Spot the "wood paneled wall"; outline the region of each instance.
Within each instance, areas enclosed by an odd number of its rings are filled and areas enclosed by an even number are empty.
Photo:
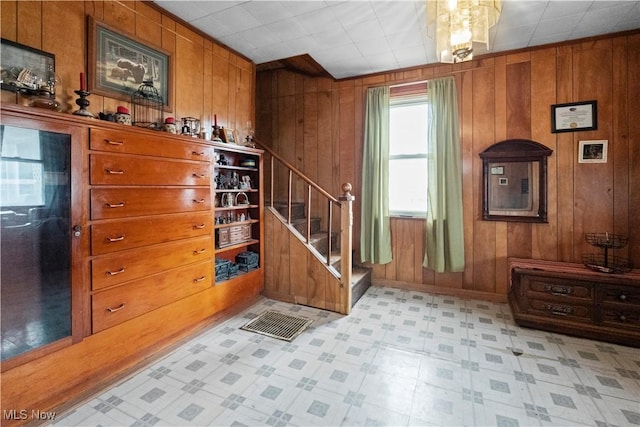
[[[255,100],[255,64],[154,7],[142,1],[27,1],[1,0],[1,37],[56,55],[56,73],[61,77],[61,88],[57,94],[57,99],[61,104],[62,111],[71,112],[77,109],[74,90],[79,89],[79,76],[81,72],[87,73],[87,16],[91,16],[118,31],[169,52],[174,63],[171,96],[173,111],[165,113],[165,116],[200,118],[204,130],[211,132],[213,114],[217,114],[218,124],[238,130],[241,136],[246,135],[247,123],[254,123]],[[89,110],[97,116],[97,112],[114,112],[117,106],[129,103],[106,97],[91,94]],[[2,101],[24,104],[28,103],[28,99],[2,90]]]
[[[424,247],[424,220],[392,218],[393,263],[374,266],[374,281],[416,289],[446,289],[452,293],[483,293],[487,296],[505,296],[507,289],[507,257],[517,257],[574,262],[581,262],[582,254],[593,251],[583,238],[586,232],[608,232],[629,235],[629,245],[616,253],[640,264],[640,106],[637,101],[640,89],[640,31],[631,33],[485,57],[463,64],[440,64],[339,81],[323,78],[312,78],[282,70],[260,72],[257,76],[257,137],[332,193],[339,195],[341,182],[353,182],[355,196],[360,200],[364,102],[367,88],[451,76],[455,76],[458,92],[462,142],[465,251],[466,268],[463,273],[437,274],[421,266]],[[549,223],[545,224],[482,221],[482,164],[478,154],[494,143],[509,138],[533,139],[553,149],[548,174]],[[584,132],[551,133],[550,105],[597,99],[598,129]],[[609,140],[609,158],[606,164],[578,164],[579,140]],[[354,246],[359,260],[360,205],[354,203]]]

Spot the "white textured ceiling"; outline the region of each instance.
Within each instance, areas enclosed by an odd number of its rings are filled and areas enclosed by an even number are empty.
[[[422,65],[437,62],[432,28],[427,28],[426,4],[424,0],[360,0],[338,1],[303,0],[279,1],[262,0],[254,1],[155,0],[159,6],[258,64],[308,54],[336,79],[351,77]],[[611,1],[607,0],[576,1],[572,0],[504,0],[502,14],[498,23],[491,31],[493,52],[529,47],[640,28],[640,0]],[[474,49],[476,55],[486,52],[482,49]]]

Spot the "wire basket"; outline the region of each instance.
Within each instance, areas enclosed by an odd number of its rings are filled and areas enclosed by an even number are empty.
[[[592,253],[583,255],[583,264],[589,268],[595,271],[614,274],[626,273],[633,269],[633,265],[631,261],[625,258],[614,256],[607,256],[603,254],[597,254]]]
[[[626,246],[629,237],[622,235],[606,233],[586,233],[585,238],[588,243],[593,246],[604,248],[620,248]]]

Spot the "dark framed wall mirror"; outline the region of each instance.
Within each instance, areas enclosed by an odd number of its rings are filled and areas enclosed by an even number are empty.
[[[483,163],[483,220],[529,222],[547,223],[547,159],[554,151],[543,145],[534,141],[522,139],[511,139],[496,143],[480,153]]]

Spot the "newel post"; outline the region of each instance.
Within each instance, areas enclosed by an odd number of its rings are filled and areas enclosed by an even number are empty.
[[[340,239],[341,249],[341,281],[342,293],[347,297],[342,299],[343,304],[342,310],[344,314],[349,314],[351,309],[352,301],[351,283],[352,281],[352,249],[353,241],[352,237],[353,219],[353,202],[356,198],[350,192],[353,186],[349,183],[342,184],[343,195],[338,198],[341,203],[341,235]]]

